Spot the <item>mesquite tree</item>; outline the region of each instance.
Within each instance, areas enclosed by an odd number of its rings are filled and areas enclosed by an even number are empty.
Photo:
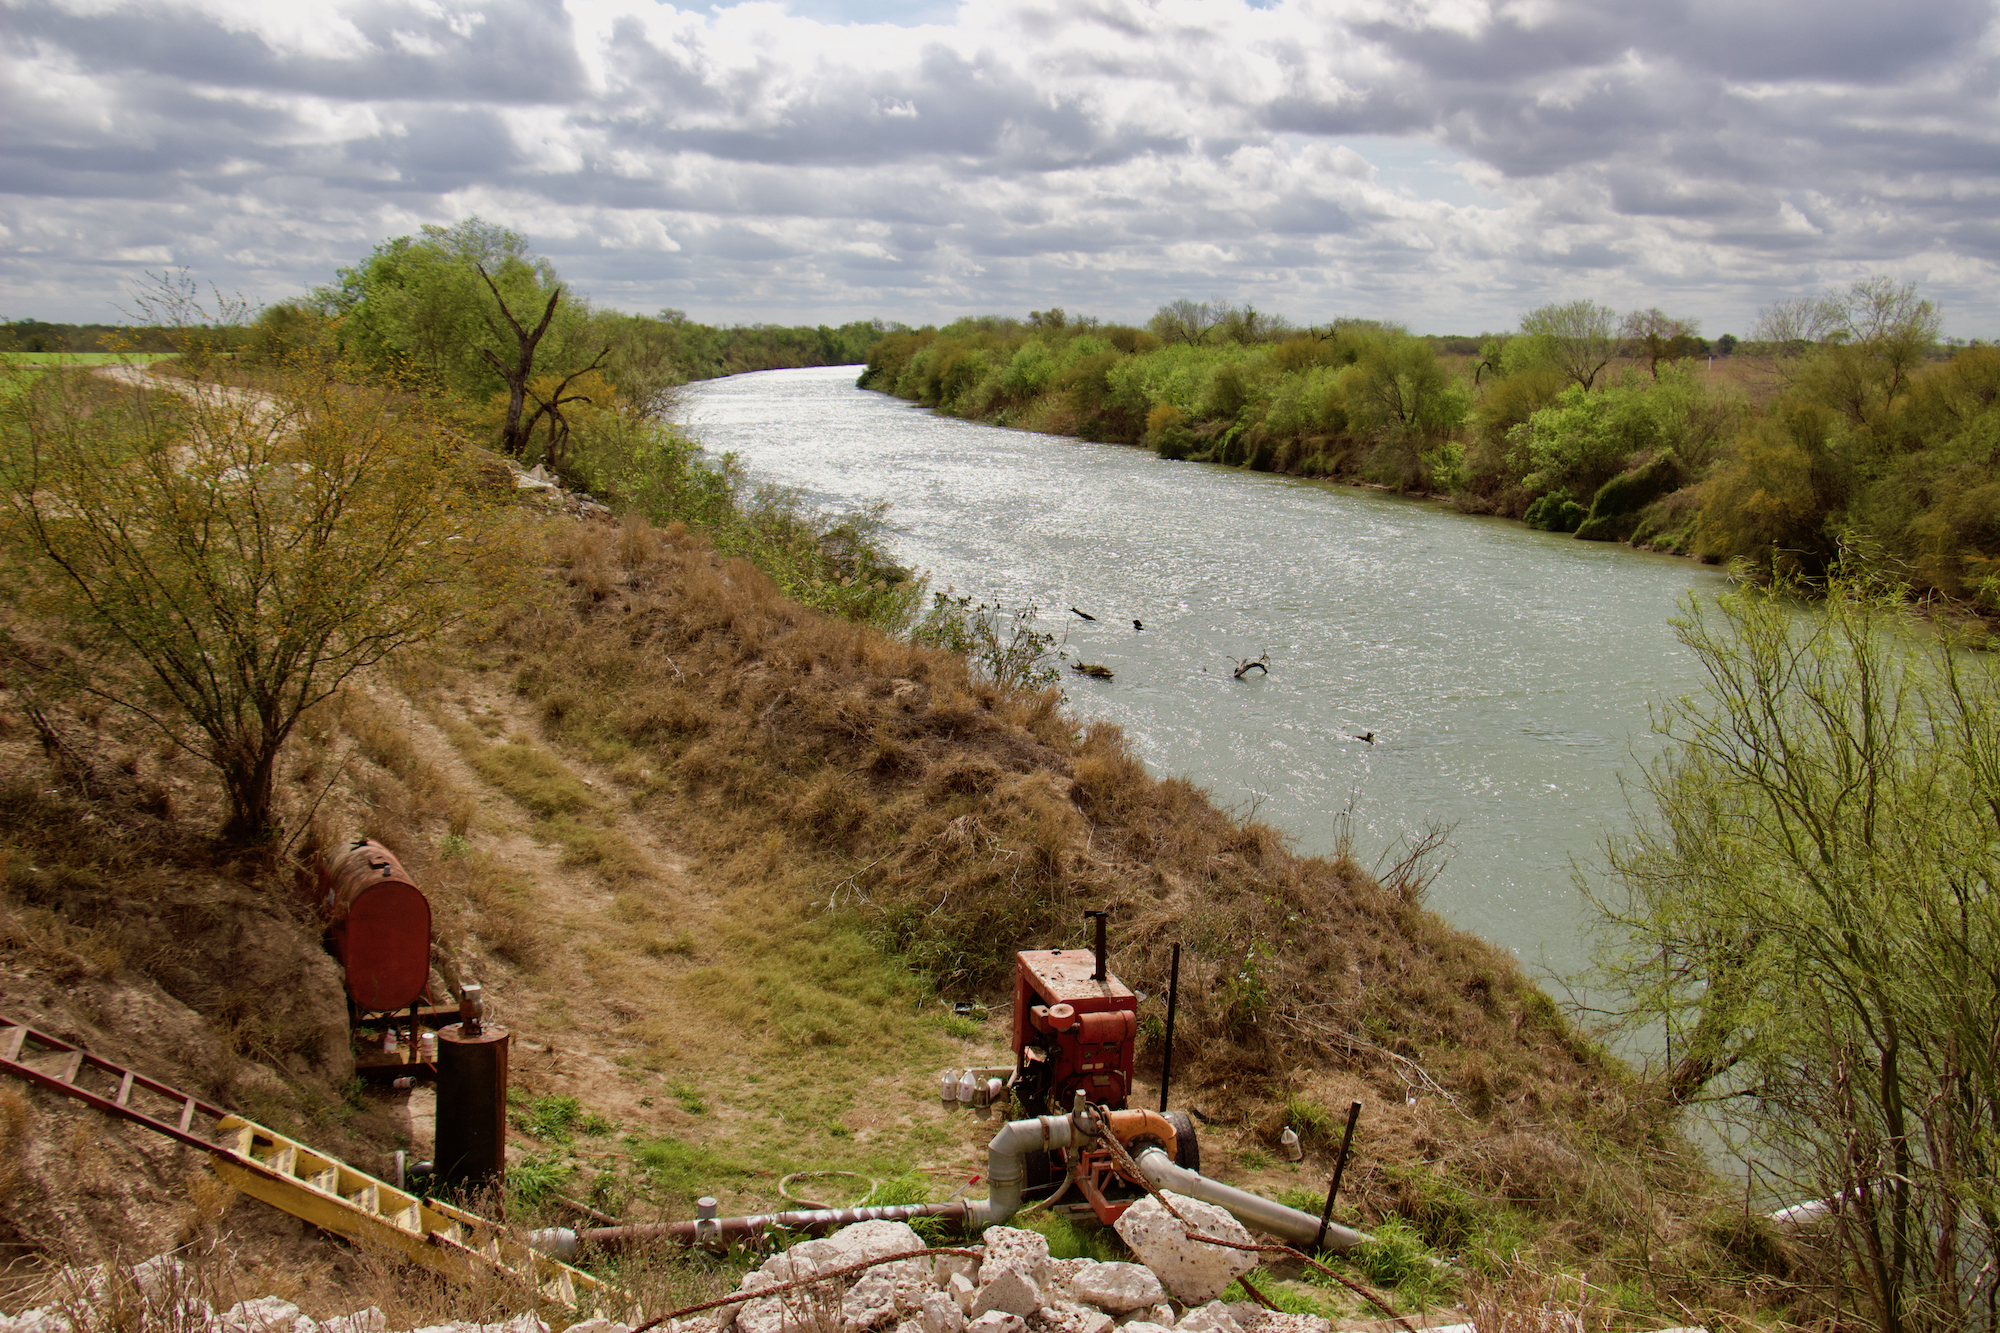
[[[214,768],[227,796],[226,841],[265,844],[278,829],[275,795],[280,754],[302,715],[351,676],[406,646],[428,642],[519,586],[510,517],[471,494],[442,438],[390,395],[362,393],[317,373],[295,374],[274,390],[251,392],[200,378],[156,387],[135,373],[122,385],[78,369],[49,373],[0,397],[0,655],[11,684],[39,698],[84,694],[129,710]]]
[[[1732,592],[1711,607],[1692,602],[1675,626],[1708,680],[1705,693],[1669,704],[1657,725],[1670,745],[1644,779],[1649,805],[1632,833],[1609,845],[1610,885],[1592,893],[1612,928],[1604,978],[1632,1021],[1665,1033],[1671,1051],[1655,1085],[1676,1105],[1702,1101],[1746,1136],[1754,1158],[1791,1199],[1832,1199],[1831,1237],[1842,1258],[1840,1303],[1861,1303],[1881,1331],[2000,1329],[2000,1034],[2000,667],[1912,620],[1896,591],[1833,579],[1816,607],[1778,591]]]

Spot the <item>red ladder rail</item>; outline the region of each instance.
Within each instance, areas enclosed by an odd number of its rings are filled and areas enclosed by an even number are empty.
[[[210,1153],[217,1149],[212,1127],[231,1112],[0,1014],[0,1070],[77,1099],[107,1113],[129,1120],[188,1146]],[[205,1121],[211,1132],[205,1135],[196,1129],[196,1120]]]

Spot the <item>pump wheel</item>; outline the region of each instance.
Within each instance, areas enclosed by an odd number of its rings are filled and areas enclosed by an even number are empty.
[[[1176,1141],[1174,1156],[1175,1164],[1188,1171],[1200,1172],[1200,1151],[1194,1123],[1184,1111],[1167,1112],[1166,1118],[1175,1131]]]

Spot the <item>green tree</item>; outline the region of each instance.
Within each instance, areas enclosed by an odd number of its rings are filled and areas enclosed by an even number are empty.
[[[1556,371],[1586,391],[1593,387],[1597,377],[1618,351],[1617,314],[1609,307],[1587,300],[1542,305],[1522,316],[1520,334],[1505,345],[1509,374],[1519,369],[1542,367]]]
[[[1201,346],[1209,343],[1215,330],[1234,312],[1227,301],[1198,302],[1188,298],[1180,298],[1161,306],[1148,323],[1148,329],[1165,344],[1179,343],[1191,346]]]
[[[506,400],[497,431],[497,444],[511,454],[520,454],[535,423],[528,410],[529,384],[539,376],[565,377],[602,363],[609,340],[593,337],[587,303],[571,299],[551,263],[531,253],[523,236],[473,217],[449,227],[426,226],[418,237],[402,237],[382,244],[361,266],[341,271],[339,284],[318,294],[322,307],[340,316],[344,344],[357,361],[380,375],[413,380],[420,386],[474,408],[504,391]],[[551,398],[535,405],[539,413],[560,408]]]
[[[1634,311],[1625,316],[1621,326],[1621,334],[1628,342],[1635,357],[1646,361],[1651,374],[1657,380],[1661,361],[1673,362],[1700,354],[1703,348],[1699,335],[1699,321],[1668,316],[1656,306],[1642,311]]]
[[[2000,667],[1912,620],[1901,591],[1833,578],[1817,606],[1802,606],[1787,589],[1730,593],[1710,607],[1693,600],[1674,624],[1707,678],[1703,694],[1669,703],[1657,725],[1669,747],[1647,772],[1638,827],[1609,845],[1609,886],[1587,886],[1610,928],[1603,975],[1631,1021],[1665,1029],[1671,1051],[1658,1085],[1674,1105],[1703,1100],[1747,1138],[1750,1151],[1794,1198],[1837,1200],[1831,1219],[1843,1304],[1862,1303],[1882,1333],[2000,1328],[1992,1274],[2000,1253],[2000,898]]]
[[[82,693],[130,710],[216,770],[227,797],[226,840],[264,843],[276,829],[275,784],[281,751],[303,713],[358,671],[407,646],[427,642],[509,593],[516,569],[504,513],[475,498],[439,436],[385,395],[361,394],[310,367],[270,394],[231,389],[199,374],[172,389],[120,386],[81,372],[46,375],[6,396],[0,436],[0,600],[8,614],[0,652],[16,682],[43,694]]]
[[[1391,332],[1370,341],[1343,380],[1349,420],[1358,433],[1373,443],[1371,462],[1377,473],[1399,485],[1452,485],[1459,479],[1464,453],[1450,438],[1466,418],[1471,400],[1463,384],[1439,363],[1434,346],[1428,340]]]

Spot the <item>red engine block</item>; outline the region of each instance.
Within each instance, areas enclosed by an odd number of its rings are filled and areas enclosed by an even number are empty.
[[[1089,949],[1022,951],[1017,956],[1012,1043],[1017,1057],[1016,1089],[1029,1115],[1067,1112],[1076,1091],[1082,1090],[1089,1101],[1122,1110],[1131,1095],[1137,1027],[1137,995],[1105,971],[1099,956]]]

